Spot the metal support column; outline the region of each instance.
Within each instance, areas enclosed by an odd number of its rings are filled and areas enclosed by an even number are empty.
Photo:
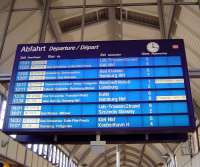
[[[162,39],[166,39],[166,32],[165,27],[164,12],[163,4],[162,0],[157,0],[158,9],[159,21],[160,29],[161,37]]]
[[[15,0],[12,0],[10,5],[7,18],[4,29],[2,34],[3,34],[0,46],[0,58],[1,58],[5,42],[8,31],[9,26],[12,15],[13,8],[15,3]]]
[[[42,20],[41,28],[39,36],[39,42],[45,42],[45,38],[47,29],[49,14],[49,10],[50,2],[49,0],[44,0],[43,12],[42,10],[43,13]]]
[[[116,17],[116,7],[114,7],[110,6],[109,8],[108,6],[108,18],[107,29],[109,36],[109,40],[121,40],[122,26],[123,25],[119,22],[118,21]],[[114,4],[112,5],[119,4],[120,10],[121,12],[121,8],[122,4],[121,5],[120,0],[103,0],[105,1],[105,5],[109,3]]]
[[[199,128],[199,124],[198,124],[196,129],[195,132],[196,130],[196,135],[198,148],[198,153],[200,151],[200,147],[199,134],[198,130]]]
[[[200,0],[198,0],[198,5],[200,10]]]
[[[86,4],[86,0],[83,0],[83,5],[82,16],[81,29],[81,41],[84,41],[84,37],[85,23],[85,19],[86,7],[85,9]]]
[[[116,147],[116,167],[120,167],[120,146],[118,144]]]
[[[122,4],[123,5],[122,1],[124,0],[120,0],[120,39],[123,40],[123,9],[122,6],[123,8]]]
[[[49,12],[49,16],[48,20],[49,24],[49,27],[52,33],[55,38],[56,42],[60,42],[62,41],[61,34],[62,33],[59,26],[57,22],[54,18],[53,14]],[[38,0],[39,3],[41,7],[41,9],[44,5],[44,0]]]
[[[177,5],[173,5],[175,6],[172,6],[172,9],[170,17],[169,15],[170,19],[168,28],[166,32],[166,35],[168,39],[171,38],[171,34],[174,22],[174,20],[176,12],[178,6]],[[177,1],[175,0],[174,0],[175,2]]]

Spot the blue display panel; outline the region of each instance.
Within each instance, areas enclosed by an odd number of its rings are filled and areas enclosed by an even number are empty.
[[[193,130],[194,126],[194,119],[188,73],[183,41],[181,40],[141,40],[139,41],[123,41],[89,42],[58,43],[40,44],[26,44],[18,46],[10,86],[6,117],[4,127],[4,131],[8,133],[22,133],[26,134],[32,132],[86,132],[88,131],[96,133],[97,131],[102,133],[107,132],[123,133],[151,131],[170,132],[185,132]]]

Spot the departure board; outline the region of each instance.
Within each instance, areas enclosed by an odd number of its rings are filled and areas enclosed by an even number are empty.
[[[56,43],[24,44],[18,45],[10,85],[6,116],[4,126],[4,131],[8,133],[52,132],[66,132],[70,133],[87,132],[107,132],[122,133],[147,132],[159,131],[160,133],[171,132],[184,132],[191,131],[194,127],[194,119],[191,94],[183,40],[179,39],[171,40],[144,40],[110,41],[74,42]]]

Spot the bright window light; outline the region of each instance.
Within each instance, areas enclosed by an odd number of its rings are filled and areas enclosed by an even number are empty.
[[[6,105],[7,101],[6,103],[6,100],[3,100],[2,105],[0,111],[1,109],[0,114],[0,129],[4,128],[3,127],[3,123],[5,115]]]
[[[31,149],[32,145],[33,144],[27,144],[27,148]]]
[[[10,135],[10,137],[14,138],[15,139],[16,139],[16,135]]]

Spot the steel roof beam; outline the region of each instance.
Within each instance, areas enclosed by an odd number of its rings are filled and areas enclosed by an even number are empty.
[[[156,6],[159,4],[156,2],[147,2],[145,3],[122,3],[123,7],[140,6]],[[110,7],[120,7],[121,4],[120,3],[117,3],[113,4],[98,4],[90,5],[86,5],[85,8],[93,8]],[[199,3],[198,0],[195,2],[164,2],[163,4],[164,6],[175,5],[198,5],[199,7]],[[65,5],[61,6],[53,6],[49,8],[54,10],[57,9],[72,9],[81,8],[82,10],[83,6],[84,5]]]
[[[152,158],[151,159],[149,155],[148,157],[148,155],[144,153],[143,158],[144,160],[144,158],[148,160],[153,166],[156,166],[156,164]],[[125,145],[127,146],[125,148],[128,150],[139,153],[139,150],[133,147]]]
[[[96,166],[98,167],[102,167],[100,166],[104,163],[106,163],[106,167],[110,167],[111,163],[110,165],[109,159],[111,158],[108,158],[107,154],[109,153],[105,153],[108,151],[106,150],[103,155],[103,160]]]
[[[94,160],[93,161],[89,166],[94,167],[96,166],[96,165],[99,161],[100,160],[102,159],[102,161],[100,161],[100,162],[97,166],[100,166],[98,165],[104,163],[105,160],[103,159],[104,155],[102,154],[101,154]],[[125,150],[129,150],[135,153],[139,153],[140,151],[137,149],[133,147],[126,145],[124,147]],[[153,166],[156,166],[156,164],[149,156],[144,153],[143,157],[147,159]],[[107,150],[106,150],[105,154],[108,154],[116,150],[115,147],[113,147],[111,148]],[[138,159],[139,157],[139,155],[134,157]],[[109,155],[108,159],[112,158],[110,156]],[[115,154],[111,155],[114,156],[115,156]]]
[[[161,143],[161,145],[165,148],[163,149],[167,149],[165,150],[171,154],[173,154],[173,152],[169,145],[166,143]]]
[[[56,40],[56,42],[62,42],[61,33],[62,35],[62,33],[59,26],[57,22],[54,18],[52,14],[53,13],[49,13],[49,22],[50,28]]]
[[[55,19],[54,18],[51,12],[49,11],[48,14],[47,18],[48,16],[47,24],[49,23],[51,31],[56,40],[56,42],[60,42],[62,41],[61,36],[61,31],[59,25]],[[38,0],[39,4],[42,6],[46,5],[45,4],[44,0]],[[49,4],[48,9],[49,10],[50,6]]]
[[[108,18],[107,29],[110,41],[111,40],[120,40],[122,35],[121,36],[122,28],[120,24],[117,20],[116,16],[116,12],[117,12],[115,7],[108,7]],[[120,3],[120,1],[118,0],[105,0],[103,1],[107,4],[108,3],[113,4]]]
[[[49,12],[50,1],[48,0],[43,0],[43,8],[42,13],[43,13],[42,17],[42,21],[39,37],[39,42],[45,42],[46,33],[47,29],[48,22]]]
[[[72,157],[76,154],[77,151],[78,153],[79,148],[80,150],[81,145],[74,145],[72,149],[69,153],[69,156]]]
[[[199,121],[200,119],[200,107],[198,103],[197,103],[195,99],[193,101],[194,106],[193,104],[195,112],[196,119],[197,118]]]
[[[143,160],[142,160],[144,164],[145,164],[149,167],[156,167],[156,163],[151,159],[149,161],[149,157],[147,157],[143,156]],[[135,157],[136,155],[134,153],[130,152],[126,152],[126,156],[127,155]],[[140,158],[138,155],[138,160]],[[144,155],[144,154],[143,153],[143,155]],[[147,162],[147,160],[148,160],[148,161]]]
[[[166,39],[166,28],[165,23],[164,12],[163,1],[161,0],[157,0],[158,7],[157,5],[158,9],[158,13],[159,21],[160,29],[161,37],[162,39]]]
[[[88,156],[89,155],[91,151],[91,147],[89,145],[89,148],[85,150],[81,156],[80,155],[81,158],[77,161],[79,162],[78,165],[79,166],[83,165],[82,164]]]
[[[174,23],[175,18],[177,11],[176,13],[177,9],[177,5],[175,5],[171,7],[171,10],[169,16],[169,21],[168,25],[169,25],[167,28],[166,32],[166,36],[167,38],[171,38],[171,35]],[[178,0],[172,0],[176,2]]]
[[[2,36],[0,46],[0,58],[1,58],[3,51],[3,50],[5,43],[6,38],[8,33],[8,29],[10,24],[10,22],[12,15],[15,2],[15,0],[13,0],[10,2],[9,11],[8,9],[8,14],[5,24],[2,34]]]
[[[179,5],[187,6],[191,6],[196,5],[194,6],[199,6],[199,2],[198,0],[195,2],[164,2],[163,4],[164,6]],[[157,6],[157,2],[153,2],[139,3],[135,2],[137,3],[123,3],[121,4],[125,7],[138,6]],[[61,6],[51,6],[50,9],[54,10],[61,9],[59,10],[66,9],[79,9],[77,8],[82,9],[83,7],[83,5],[65,5]],[[118,4],[103,4],[89,5],[84,6],[87,8],[93,8],[110,7],[120,7],[120,3]],[[34,7],[30,8],[32,7],[29,7],[25,8],[16,8],[12,10],[16,12],[21,11],[31,11],[36,10],[34,11],[41,10],[41,8]],[[4,12],[8,12],[8,10],[1,10]]]
[[[127,162],[135,166],[135,167],[139,167],[138,166],[137,162],[130,159],[126,159],[126,163]],[[113,166],[115,166],[115,161],[114,161],[110,163],[110,167]],[[99,167],[103,167],[101,166],[96,166]],[[142,165],[141,167],[143,167]]]
[[[148,144],[147,146],[159,157],[161,157],[159,158],[163,161],[166,159],[162,158],[162,156],[163,155],[161,151],[152,144]]]
[[[142,167],[141,166],[142,163],[145,150],[146,144],[143,144],[140,154],[139,160],[138,163],[138,167]]]
[[[108,149],[103,153],[102,153],[89,164],[89,166],[94,167],[95,167],[99,160],[103,159],[104,157],[103,158],[104,154],[109,154],[111,152],[116,150],[115,147],[111,147],[113,148]]]
[[[121,160],[122,164],[125,164],[125,162],[129,155],[130,156],[134,158],[139,160],[140,158],[140,156],[136,154],[135,153],[137,152],[133,152],[130,150],[125,150],[124,152],[123,150],[121,157],[122,157]],[[142,161],[142,162],[148,166],[149,167],[153,166],[154,167],[156,166],[156,163],[155,162],[151,162],[148,158],[144,157]],[[111,158],[115,157],[116,154],[115,153],[111,154],[109,157],[108,155],[108,159],[113,159]],[[103,164],[103,162],[102,160],[101,163],[98,164]],[[138,163],[137,162],[137,167],[138,167]],[[123,158],[126,157],[125,159]]]
[[[85,5],[86,7],[86,0],[83,0],[83,7],[82,11],[81,24],[81,41],[84,41],[84,36],[85,24],[85,20],[86,10]]]

